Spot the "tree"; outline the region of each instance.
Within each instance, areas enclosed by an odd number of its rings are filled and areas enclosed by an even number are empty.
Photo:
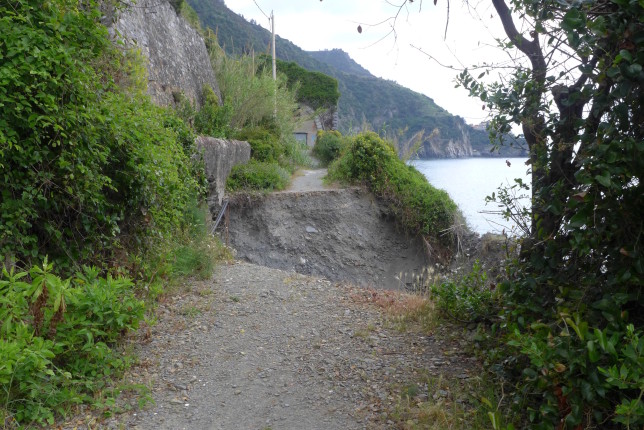
[[[642,184],[644,169],[644,0],[491,0],[508,39],[500,44],[505,51],[517,50],[521,55],[501,82],[486,84],[466,70],[457,77],[460,83],[494,112],[493,135],[500,136],[509,131],[512,124],[520,124],[530,151],[529,165],[533,179],[529,235],[522,240],[520,257],[503,289],[505,308],[503,323],[512,360],[516,392],[523,392],[529,417],[538,428],[574,428],[619,425],[640,429],[644,422],[644,337],[641,330],[644,319],[643,280],[644,202]]]
[[[504,0],[492,0],[509,41],[504,48],[516,47],[529,61],[519,62],[504,84],[483,85],[465,71],[459,77],[461,83],[497,113],[492,124],[498,134],[507,131],[512,123],[520,123],[529,147],[532,178],[531,234],[523,243],[523,259],[532,259],[536,270],[547,259],[558,282],[591,284],[599,295],[619,285],[640,289],[644,265],[641,254],[643,225],[642,184],[644,137],[644,116],[642,91],[644,55],[644,4],[631,0],[599,0],[578,2],[514,0],[511,10]],[[530,28],[526,36],[517,30],[515,19],[522,20],[522,28]],[[546,298],[550,305],[554,299],[552,288],[545,288]]]
[[[644,170],[644,112],[642,86],[644,79],[644,2],[623,0],[565,1],[513,0],[509,5],[503,0],[492,0],[508,39],[504,49],[517,48],[528,61],[519,61],[505,82],[485,86],[466,71],[458,77],[461,83],[496,112],[493,124],[496,134],[508,131],[512,123],[520,123],[530,151],[532,182],[531,227],[529,237],[523,240],[521,259],[504,291],[510,308],[505,314],[515,334],[508,343],[519,350],[518,361],[524,372],[516,374],[519,388],[528,398],[531,420],[545,427],[573,428],[604,424],[641,426],[644,421],[644,378],[642,327],[642,285],[644,266],[642,251],[644,202],[641,183]],[[536,322],[544,324],[544,329],[533,329]],[[572,326],[574,337],[566,336]],[[523,34],[518,28],[530,29]]]

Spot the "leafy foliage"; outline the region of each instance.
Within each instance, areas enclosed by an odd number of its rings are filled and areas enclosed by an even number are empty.
[[[237,139],[247,141],[251,146],[251,157],[259,161],[272,162],[278,161],[284,154],[284,147],[281,145],[280,138],[276,130],[265,126],[257,126],[255,127],[248,127],[239,132],[236,136]]]
[[[0,172],[4,185],[1,191],[0,254],[22,261],[26,265],[48,254],[64,268],[67,264],[98,260],[112,249],[123,236],[138,242],[163,237],[179,222],[185,205],[197,191],[187,150],[192,145],[189,134],[176,135],[177,121],[169,120],[171,113],[153,106],[146,98],[126,96],[111,77],[139,70],[128,55],[122,55],[110,44],[106,29],[98,23],[99,11],[95,4],[83,9],[75,1],[61,0],[45,3],[23,0],[1,8],[0,30],[4,36],[0,54],[5,59],[0,65],[0,141]],[[125,77],[124,82],[139,82]]]
[[[234,166],[228,178],[226,188],[231,191],[250,190],[263,190],[267,191],[280,190],[284,189],[288,185],[290,178],[290,174],[276,162],[270,162],[251,160],[248,164]]]
[[[371,131],[356,136],[346,152],[328,168],[331,178],[365,182],[375,194],[386,202],[403,226],[411,233],[426,236],[448,248],[452,246],[451,228],[457,215],[457,206],[445,191],[439,190],[430,185],[422,174],[399,159],[393,147]]]
[[[67,0],[47,1],[19,0],[0,3],[0,30],[4,38],[0,44],[0,120],[0,256],[14,268],[4,270],[0,282],[0,421],[9,425],[49,424],[73,404],[94,402],[96,393],[104,393],[111,376],[125,367],[129,359],[111,350],[120,336],[136,326],[143,316],[144,304],[134,296],[134,283],[128,278],[98,275],[108,273],[129,273],[133,278],[146,280],[148,294],[164,289],[158,279],[198,272],[203,277],[212,271],[213,243],[203,240],[203,221],[200,240],[195,240],[193,209],[206,184],[202,163],[194,156],[194,122],[222,129],[216,121],[225,109],[215,110],[216,99],[205,111],[196,113],[184,103],[186,123],[175,113],[152,105],[146,94],[144,66],[136,51],[121,51],[112,45],[106,30],[101,24],[98,3]],[[55,275],[45,256],[50,255],[58,270],[70,279]],[[88,262],[98,265],[99,269],[83,265]],[[45,258],[43,267],[33,265]],[[32,267],[18,272],[16,267]]]
[[[231,112],[231,107],[227,103],[220,107],[218,97],[209,86],[205,86],[203,90],[202,99],[202,104],[201,108],[194,116],[194,127],[197,132],[204,135],[221,138],[226,138],[230,136],[231,132],[230,128]]]
[[[314,155],[320,160],[323,165],[327,165],[336,159],[340,157],[341,153],[347,148],[349,144],[348,139],[344,138],[338,131],[327,131],[321,130],[317,133],[315,145],[312,150]]]
[[[528,238],[522,242],[522,254],[509,273],[509,280],[502,285],[503,300],[508,306],[502,317],[508,356],[503,371],[516,382],[515,402],[525,408],[534,428],[641,427],[644,423],[644,358],[642,354],[643,291],[644,263],[641,238],[643,231],[642,173],[644,169],[644,109],[642,95],[644,55],[644,9],[641,2],[622,0],[567,3],[556,1],[513,1],[514,15],[503,0],[493,1],[509,38],[503,49],[515,47],[527,56],[502,83],[485,85],[465,71],[460,77],[461,83],[497,113],[493,125],[496,134],[507,132],[512,123],[521,124],[530,150],[532,181],[532,204]],[[520,18],[531,37],[522,36],[513,22]],[[500,198],[512,205],[507,193]]]
[[[53,266],[45,261],[41,267],[35,266],[28,272],[3,271],[0,277],[0,333],[0,417],[20,423],[35,422],[53,424],[54,414],[63,414],[70,404],[88,401],[93,393],[105,388],[105,378],[123,369],[126,364],[121,357],[112,351],[112,347],[123,332],[136,328],[144,313],[144,304],[135,298],[131,281],[126,278],[98,277],[98,269],[86,267],[73,278],[62,279],[53,273]]]
[[[449,318],[462,323],[468,323],[486,321],[491,321],[498,311],[496,300],[499,295],[494,293],[487,281],[487,275],[477,261],[469,272],[459,280],[447,280],[431,287],[431,292],[437,304],[437,309]]]
[[[223,101],[229,110],[229,116],[231,131],[235,133],[246,127],[251,127],[259,125],[270,119],[277,128],[279,136],[291,136],[295,127],[295,120],[294,113],[297,108],[295,92],[290,90],[285,79],[273,80],[271,71],[259,68],[259,64],[250,56],[231,57],[226,55],[213,32],[209,29],[205,34],[207,45]]]
[[[289,62],[277,59],[276,64],[277,71],[286,75],[287,79],[287,85],[296,92],[298,102],[304,103],[314,109],[336,107],[340,94],[338,90],[338,81],[331,77],[320,72],[310,71],[291,61]],[[261,70],[272,67],[272,58],[266,55],[262,55],[259,60],[263,62]]]
[[[170,255],[166,257],[170,264],[168,278],[172,281],[176,281],[184,277],[194,276],[205,280],[212,276],[217,261],[230,258],[228,251],[218,239],[210,234],[207,220],[211,215],[207,205],[200,205],[192,204],[185,215],[184,228],[173,235],[174,246],[171,247]]]

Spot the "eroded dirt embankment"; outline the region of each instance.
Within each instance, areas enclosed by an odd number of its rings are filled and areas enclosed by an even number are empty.
[[[401,289],[405,286],[399,279],[399,273],[408,274],[421,271],[428,263],[422,243],[418,238],[407,237],[396,225],[390,213],[366,190],[357,188],[296,192],[275,193],[265,196],[238,196],[230,202],[230,244],[237,252],[237,257],[260,265],[311,275],[322,276],[334,281],[346,281],[359,285],[391,289]]]

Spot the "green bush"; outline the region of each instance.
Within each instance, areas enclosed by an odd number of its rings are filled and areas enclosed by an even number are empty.
[[[422,174],[399,159],[393,147],[372,132],[356,135],[347,151],[329,167],[329,174],[332,179],[355,181],[363,181],[380,198],[387,203],[397,218],[408,232],[426,236],[448,248],[453,245],[451,231],[458,209],[456,205],[445,191],[439,190],[430,185]]]
[[[282,144],[284,149],[284,156],[279,161],[280,165],[292,174],[300,167],[307,167],[312,165],[312,160],[309,154],[308,146],[304,143],[297,141],[293,135],[289,135],[284,137]]]
[[[633,324],[625,324],[622,317],[617,316],[613,324],[603,329],[591,326],[590,322],[582,320],[578,313],[561,315],[561,324],[554,332],[548,324],[535,322],[522,329],[516,325],[508,340],[508,345],[514,348],[508,357],[514,357],[519,353],[528,359],[516,362],[520,385],[517,403],[525,409],[531,422],[543,422],[538,428],[549,428],[547,422],[559,422],[563,416],[566,428],[586,427],[589,422],[605,422],[605,428],[641,428],[644,424],[644,403],[642,397],[644,390],[644,334],[640,328],[636,329]],[[533,402],[535,394],[540,397],[536,408]],[[605,421],[609,416],[616,425],[611,426]],[[526,406],[524,398],[531,400]],[[606,302],[613,302],[612,298],[607,298]]]
[[[277,71],[286,75],[288,87],[296,91],[298,102],[305,103],[314,109],[323,108],[328,108],[336,106],[340,97],[340,93],[338,89],[338,81],[332,77],[316,71],[310,71],[302,67],[295,62],[288,62],[277,59],[276,64]],[[272,58],[267,55],[262,55],[259,60],[261,65],[260,71],[269,70],[272,72]]]
[[[226,250],[218,240],[210,234],[206,220],[210,213],[206,205],[199,205],[195,203],[189,207],[185,215],[184,229],[176,233],[173,238],[173,245],[170,254],[167,258],[170,262],[170,278],[175,279],[190,276],[196,276],[203,280],[212,276],[216,261],[227,257]]]
[[[281,143],[279,135],[277,131],[268,127],[259,125],[245,128],[237,133],[235,137],[240,140],[247,141],[251,147],[251,157],[256,160],[266,162],[276,162],[284,155],[285,149]]]
[[[469,323],[473,322],[490,321],[494,315],[498,312],[498,305],[495,300],[496,295],[492,291],[487,283],[487,274],[481,268],[477,260],[473,266],[472,270],[460,279],[455,281],[451,280],[440,283],[431,287],[431,291],[437,306],[437,310],[449,318],[459,322]]]
[[[278,77],[277,81],[273,79],[271,70],[258,70],[258,63],[255,57],[248,56],[228,57],[219,45],[215,34],[210,30],[205,33],[205,38],[221,94],[222,98],[230,108],[230,127],[235,131],[264,124],[268,121],[273,123],[278,135],[284,137],[292,134],[295,127],[296,119],[294,113],[297,109],[297,104],[294,91],[288,88],[284,78]]]
[[[90,401],[93,394],[106,386],[105,378],[123,369],[126,364],[120,356],[112,351],[112,346],[125,331],[136,329],[144,314],[144,304],[134,297],[132,281],[126,278],[99,278],[97,269],[87,267],[73,278],[64,280],[52,273],[52,265],[45,261],[42,267],[34,267],[28,272],[3,271],[0,277],[0,334],[0,417],[6,422],[53,424],[55,414],[63,414],[71,404]]]
[[[313,154],[320,160],[323,165],[327,165],[339,157],[343,151],[347,148],[348,144],[347,140],[337,131],[325,131],[321,130],[317,133],[316,142],[313,148]]]
[[[0,32],[3,36],[0,69],[0,175],[3,181],[0,197],[0,255],[14,259],[26,267],[48,254],[62,271],[89,261],[99,264],[119,242],[142,243],[166,237],[178,223],[184,207],[197,191],[193,166],[186,151],[192,144],[190,135],[178,130],[177,122],[168,111],[154,106],[141,94],[125,95],[115,81],[138,82],[138,78],[124,78],[120,75],[142,70],[132,61],[131,55],[124,55],[110,44],[107,30],[99,23],[100,11],[94,2],[87,8],[79,8],[77,1],[59,0],[44,3],[33,0],[21,0],[0,7]]]
[[[288,185],[290,178],[290,173],[276,163],[263,162],[255,160],[251,160],[248,164],[234,166],[227,181],[227,189],[231,191],[246,190],[263,190],[270,191],[283,189]]]
[[[225,103],[223,106],[220,106],[218,97],[210,87],[206,85],[203,90],[202,99],[202,108],[195,114],[194,121],[194,128],[200,134],[220,138],[226,138],[230,136],[231,131],[230,127],[231,113],[230,105]]]

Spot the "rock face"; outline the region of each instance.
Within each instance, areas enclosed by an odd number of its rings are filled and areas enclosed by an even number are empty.
[[[147,68],[149,80],[148,91],[154,103],[164,106],[174,104],[174,93],[180,92],[199,105],[203,86],[207,83],[219,97],[219,90],[203,38],[182,17],[178,16],[173,7],[165,0],[139,0],[114,17],[115,22],[111,25],[110,32],[113,36],[124,41],[126,46],[133,49],[139,49],[147,61]]]
[[[425,141],[418,154],[420,158],[458,158],[471,157],[475,155],[472,146],[470,142],[469,133],[466,127],[459,124],[458,129],[461,134],[460,138],[456,139],[445,139],[438,136],[431,137]]]
[[[226,180],[231,171],[232,167],[238,164],[243,164],[249,162],[251,149],[249,143],[240,141],[232,140],[219,139],[203,136],[199,136],[196,141],[197,148],[203,157],[207,179],[209,184],[208,203],[210,210],[214,213],[221,204],[224,196]]]

